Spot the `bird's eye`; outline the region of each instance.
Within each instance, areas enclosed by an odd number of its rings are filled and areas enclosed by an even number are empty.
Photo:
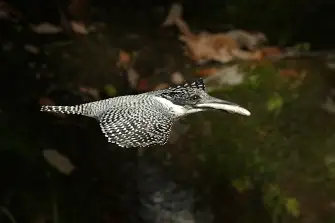
[[[194,95],[191,97],[193,100],[197,100],[200,99],[200,96],[198,95]]]

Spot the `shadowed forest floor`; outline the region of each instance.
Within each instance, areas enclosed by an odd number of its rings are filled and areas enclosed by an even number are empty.
[[[62,117],[39,113],[40,99],[48,99],[59,105],[74,104],[97,100],[93,95],[81,89],[94,88],[101,98],[130,93],[124,82],[124,71],[116,66],[121,49],[137,57],[133,67],[151,88],[161,83],[171,83],[170,74],[178,71],[187,79],[195,79],[197,71],[210,67],[223,67],[214,63],[202,66],[196,65],[183,55],[180,43],[177,39],[175,30],[158,28],[158,24],[122,20],[124,24],[106,23],[97,33],[69,38],[64,35],[42,37],[29,31],[25,25],[14,25],[8,22],[1,24],[7,31],[1,37],[1,104],[0,119],[1,123],[0,174],[0,222],[12,222],[8,216],[13,215],[18,222],[124,222],[130,214],[129,207],[125,207],[119,194],[127,194],[128,203],[136,210],[136,180],[135,171],[139,155],[136,150],[124,150],[107,143],[96,122],[88,118],[68,116]],[[234,115],[212,112],[191,115],[180,122],[190,128],[178,138],[176,143],[165,146],[145,149],[143,156],[151,156],[158,162],[166,164],[166,169],[176,181],[188,187],[195,188],[205,204],[211,207],[215,216],[215,222],[248,223],[257,222],[279,222],[328,223],[335,221],[335,127],[335,117],[321,109],[329,88],[332,74],[320,60],[287,60],[274,63],[267,61],[239,63],[245,75],[244,81],[237,86],[220,86],[210,94],[241,104],[253,113],[250,117],[239,117]],[[46,162],[42,154],[44,149],[55,149],[70,159],[76,168],[70,175],[62,174]],[[298,77],[281,75],[281,69],[292,69],[299,73]],[[36,45],[41,50],[36,54],[25,50],[25,44]]]

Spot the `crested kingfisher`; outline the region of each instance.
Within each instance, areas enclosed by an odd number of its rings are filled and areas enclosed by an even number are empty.
[[[164,145],[168,141],[173,124],[180,118],[192,113],[210,110],[219,110],[247,116],[251,114],[248,110],[234,103],[213,97],[206,93],[205,85],[202,79],[188,82],[161,90],[152,91],[135,95],[129,95],[111,98],[83,104],[70,106],[54,106],[46,105],[41,107],[41,111],[88,116],[94,118],[99,122],[102,132],[108,140],[108,142],[115,143],[119,146],[127,148],[134,147],[145,147],[153,145]]]

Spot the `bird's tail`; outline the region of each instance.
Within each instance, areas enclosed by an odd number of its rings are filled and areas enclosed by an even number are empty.
[[[40,111],[45,112],[49,112],[58,113],[67,114],[84,115],[84,112],[85,110],[83,105],[65,106],[57,106],[45,105],[41,107]]]

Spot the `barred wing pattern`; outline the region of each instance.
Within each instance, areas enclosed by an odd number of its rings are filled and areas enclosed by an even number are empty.
[[[115,107],[105,112],[99,117],[100,125],[102,131],[109,142],[116,143],[118,146],[127,148],[132,147],[145,147],[151,145],[163,145],[168,141],[173,123],[173,116],[169,110],[158,104],[147,104],[146,107],[141,109],[137,106],[123,106]]]

